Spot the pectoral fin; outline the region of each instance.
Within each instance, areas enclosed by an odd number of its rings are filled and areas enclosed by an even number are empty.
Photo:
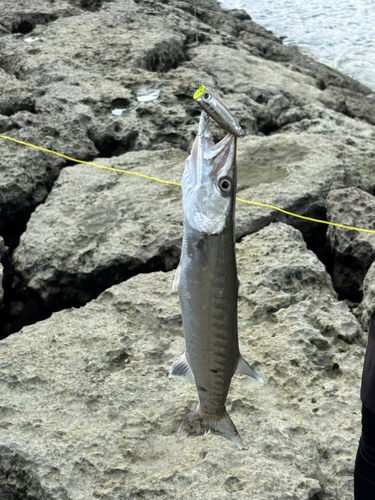
[[[251,377],[259,381],[259,382],[263,382],[262,378],[258,375],[255,371],[247,362],[242,356],[240,356],[238,362],[236,370],[236,373],[241,374],[243,374]]]
[[[180,262],[176,270],[172,285],[172,290],[174,291],[178,291],[180,279],[181,267],[181,262]]]
[[[186,378],[189,382],[194,383],[195,379],[192,371],[186,357],[186,353],[183,353],[174,363],[171,368],[169,372],[169,377],[177,377]]]

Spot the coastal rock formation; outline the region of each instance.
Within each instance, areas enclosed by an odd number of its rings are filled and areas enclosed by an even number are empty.
[[[182,233],[182,214],[180,188],[173,186],[163,185],[136,177],[97,169],[91,166],[76,165],[63,170],[46,202],[38,207],[32,215],[13,257],[16,272],[26,284],[32,297],[51,309],[56,302],[62,307],[84,304],[109,286],[144,270],[170,270],[178,264]],[[307,215],[323,216],[326,196],[332,187],[342,187],[348,181],[369,185],[367,172],[360,176],[349,160],[340,158],[342,151],[341,144],[318,135],[312,148],[310,134],[290,132],[267,137],[251,136],[239,142],[238,149],[239,180],[238,195],[241,199],[265,202]],[[115,168],[133,171],[179,182],[187,154],[177,149],[169,149],[151,152],[145,151],[128,153],[110,160],[100,159],[100,163]],[[275,210],[256,207],[239,203],[237,209],[237,237],[254,232],[280,216]],[[291,223],[303,230],[307,239],[314,240],[314,227],[291,219]]]
[[[354,312],[361,322],[366,332],[369,328],[370,318],[372,313],[375,308],[375,263],[373,262],[370,267],[364,279],[363,284],[363,298],[359,306]]]
[[[271,33],[258,26],[242,11],[224,11],[212,0],[197,1],[197,19],[193,0],[162,2],[80,1],[32,2],[24,0],[21,7],[13,2],[3,2],[0,7],[3,30],[0,69],[2,92],[0,99],[0,133],[80,159],[122,168],[121,165],[169,180],[178,181],[195,133],[200,110],[191,98],[199,82],[206,83],[240,120],[248,136],[238,144],[239,194],[241,198],[278,206],[283,209],[318,218],[325,218],[325,198],[330,190],[352,186],[370,191],[375,184],[374,155],[375,101],[367,96],[370,89],[284,45]],[[62,308],[86,303],[107,287],[139,272],[169,269],[177,263],[180,237],[175,230],[180,221],[177,207],[167,219],[168,191],[176,199],[176,188],[161,188],[128,177],[119,182],[113,173],[94,172],[85,174],[86,166],[70,168],[71,160],[0,139],[1,234],[12,251],[20,244],[14,256],[16,280],[8,282],[5,292],[6,311],[3,316],[3,336]],[[324,258],[325,229],[281,215],[272,209],[238,205],[237,234],[240,238],[276,220],[287,221],[302,231],[309,246]],[[161,223],[152,236],[143,232],[141,238],[155,238],[155,244],[139,242],[148,248],[139,252],[129,224],[139,213],[148,218],[143,229]],[[82,192],[77,193],[79,172],[98,180],[82,183]],[[90,214],[89,199],[96,199],[95,213]],[[163,160],[163,156],[175,158],[175,165]],[[100,240],[92,238],[98,224]],[[122,183],[125,188],[122,198],[119,191]],[[112,191],[117,201],[109,201]],[[138,234],[143,223],[136,223]],[[216,128],[215,138],[223,134]]]
[[[360,381],[369,317],[375,299],[374,237],[332,228],[310,221],[317,218],[373,229],[373,195],[375,191],[375,102],[368,87],[304,55],[259,26],[243,10],[225,11],[213,0],[68,0],[1,0],[0,5],[0,134],[58,152],[61,156],[0,138],[0,302],[0,467],[0,500],[71,500],[180,499],[335,500],[352,500],[354,458],[360,431]],[[237,252],[240,284],[239,317],[241,351],[266,381],[263,385],[236,375],[228,399],[228,409],[247,447],[242,452],[216,436],[176,442],[178,424],[196,404],[195,388],[167,377],[168,369],[184,349],[180,309],[171,285],[181,246],[182,214],[180,187],[77,163],[73,159],[179,183],[197,128],[200,109],[191,97],[200,83],[208,86],[240,120],[247,136],[238,142],[238,198],[260,204],[237,203],[236,220]],[[215,141],[224,134],[213,124]]]
[[[170,270],[177,266],[181,247],[182,223],[181,193],[179,187],[159,184],[135,176],[101,170],[88,166],[77,165],[63,170],[46,203],[38,207],[29,221],[27,231],[22,235],[20,244],[13,255],[17,274],[21,275],[34,295],[47,306],[57,302],[67,305],[82,305],[112,284],[120,282],[139,272],[147,270]],[[106,161],[105,165],[146,174],[152,172],[153,176],[162,178],[167,171],[169,180],[180,181],[186,155],[177,149],[165,151],[146,151],[129,153],[118,158],[116,162]]]
[[[336,288],[342,296],[350,298],[358,303],[361,299],[363,280],[375,257],[375,234],[350,230],[344,230],[338,227],[330,226],[327,232],[327,238],[334,255],[333,279]],[[327,197],[327,217],[329,221],[375,231],[375,197],[357,188],[352,187],[347,189],[332,190]]]
[[[202,499],[256,498],[260,500],[325,498],[333,500],[352,499],[352,478],[360,419],[359,388],[365,336],[357,321],[344,302],[339,302],[323,265],[306,246],[300,233],[289,226],[277,222],[246,238],[238,246],[238,265],[240,284],[239,315],[240,344],[242,353],[264,379],[264,385],[243,376],[235,376],[228,397],[228,409],[245,443],[245,449],[240,451],[230,442],[215,435],[176,441],[176,431],[181,421],[196,405],[196,388],[179,379],[167,379],[168,369],[184,348],[180,310],[176,293],[171,290],[173,272],[139,275],[109,289],[82,308],[61,311],[46,320],[28,327],[2,341],[0,372],[0,496],[7,500],[12,498],[60,500],[157,498],[164,499]]]

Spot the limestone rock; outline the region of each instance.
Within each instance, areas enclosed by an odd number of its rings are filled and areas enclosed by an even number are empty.
[[[195,407],[197,399],[195,388],[181,380],[167,378],[168,369],[184,348],[180,310],[176,293],[171,290],[173,272],[139,275],[111,288],[82,308],[62,311],[1,341],[0,382],[0,496],[6,500],[19,497],[42,500],[131,499],[136,497],[197,500],[202,498],[275,500],[280,499],[307,500],[319,495],[332,500],[348,500],[352,498],[354,460],[360,428],[359,384],[364,353],[363,332],[345,304],[337,301],[328,275],[313,253],[308,251],[299,232],[283,224],[273,224],[253,235],[247,236],[238,246],[238,266],[240,283],[239,324],[241,352],[265,379],[264,385],[240,375],[234,377],[226,406],[246,445],[241,452],[229,441],[210,435],[177,442],[176,431],[182,419]]]
[[[336,288],[345,296],[350,297],[359,303],[362,290],[362,282],[375,257],[375,234],[342,229],[330,226],[327,232],[327,238],[335,257],[333,277]],[[375,230],[375,197],[357,188],[349,188],[331,191],[327,198],[327,214],[328,220],[337,223],[366,229]]]
[[[26,284],[31,297],[52,309],[85,303],[107,287],[138,272],[156,269],[170,270],[178,261],[182,232],[181,192],[178,187],[164,186],[132,176],[118,174],[78,165],[63,170],[46,203],[40,205],[32,215],[13,257],[17,274]],[[270,204],[290,211],[324,219],[326,196],[333,187],[342,187],[349,182],[368,188],[375,179],[368,169],[359,170],[355,167],[362,159],[364,152],[352,153],[346,142],[346,134],[355,133],[357,141],[368,151],[374,147],[367,139],[372,132],[372,126],[365,124],[357,124],[350,119],[341,125],[334,123],[334,111],[320,112],[320,124],[315,123],[313,144],[310,131],[291,131],[266,137],[250,136],[238,142],[238,198]],[[169,148],[163,151],[127,153],[112,159],[98,159],[97,163],[151,175],[165,180],[180,181],[187,153]],[[318,230],[314,224],[285,216],[270,208],[251,206],[238,202],[236,214],[237,238],[261,229],[272,220],[285,220],[302,230],[307,241],[318,248],[316,233],[320,230],[324,239],[326,226]],[[318,131],[325,126],[330,128],[331,134],[321,135]],[[308,111],[312,117],[317,112],[315,108]]]
[[[76,165],[63,170],[46,203],[38,207],[28,223],[28,228],[13,256],[16,272],[27,284],[31,294],[48,306],[57,302],[68,305],[85,303],[109,286],[124,280],[137,272],[156,269],[170,270],[177,266],[181,247],[182,225],[181,188],[154,182],[134,176],[97,169],[91,166]],[[184,168],[185,155],[178,150],[169,149],[165,151],[128,153],[116,161],[103,161],[109,166],[164,178],[168,171],[168,179],[179,182]]]
[[[291,107],[313,102],[346,115],[375,123],[375,102],[365,96],[371,91],[357,82],[300,54],[296,48],[284,46],[279,39],[244,16],[222,10],[214,0],[201,0],[197,6],[198,26],[192,0],[171,0],[167,2],[133,2],[94,0],[57,0],[51,3],[40,0],[25,0],[21,3],[5,0],[0,7],[2,46],[0,57],[0,76],[2,92],[0,98],[0,131],[21,140],[58,151],[74,158],[89,160],[97,156],[120,155],[130,150],[165,148],[165,143],[179,147],[187,153],[196,127],[197,108],[190,99],[199,80],[210,86],[239,118],[248,134],[269,133],[282,125],[277,116]],[[65,160],[0,140],[0,186],[3,194],[0,203],[2,213],[0,230],[6,232],[8,238],[16,231],[18,236],[30,212],[46,198],[61,168],[68,164]],[[289,113],[288,120],[297,119],[301,113]],[[196,27],[200,46],[196,47]]]
[[[4,35],[10,33],[20,35],[25,35],[32,32],[37,26],[46,25],[53,22],[62,17],[67,17],[78,14],[79,10],[70,5],[66,1],[54,2],[46,2],[42,0],[34,0],[33,5],[29,2],[16,3],[11,0],[2,0],[0,7],[1,26],[4,31]]]
[[[325,218],[325,197],[331,189],[354,186],[371,192],[375,182],[374,166],[375,148],[375,101],[367,97],[370,89],[282,44],[273,34],[257,25],[243,13],[224,11],[214,0],[199,0],[196,19],[193,0],[175,0],[148,2],[91,0],[57,0],[53,2],[23,0],[22,4],[6,0],[0,6],[3,31],[0,59],[0,133],[63,153],[69,157],[111,165],[140,165],[143,172],[178,181],[196,131],[200,109],[191,98],[199,81],[210,87],[240,120],[248,136],[238,144],[239,196],[317,218]],[[53,310],[84,303],[109,286],[139,272],[170,268],[176,263],[180,237],[177,233],[179,202],[171,200],[172,213],[164,210],[168,204],[166,191],[162,191],[162,205],[152,187],[148,194],[155,198],[155,204],[144,203],[139,195],[142,185],[130,179],[121,181],[129,187],[125,201],[109,180],[101,195],[90,182],[80,183],[82,193],[76,192],[77,177],[86,178],[85,167],[78,166],[74,177],[69,160],[0,139],[0,231],[12,253],[33,214],[15,256],[17,279],[13,291],[15,307],[9,305],[8,320],[13,321],[14,311],[22,310],[22,302],[41,308],[41,317],[46,317]],[[276,220],[287,221],[302,231],[309,246],[319,252],[325,242],[325,228],[281,215],[273,209],[238,204],[237,237],[242,237]],[[122,217],[116,215],[106,201],[112,191],[116,191],[117,203],[126,206],[127,221],[143,212],[150,219],[142,227],[136,221],[125,228]],[[94,223],[87,224],[87,209],[83,205],[94,198],[100,241],[92,240],[97,231]],[[158,162],[164,152],[176,149],[176,170],[167,162]],[[152,236],[141,233],[153,225],[153,218],[164,225],[165,231],[154,227]],[[71,188],[75,195],[75,201],[69,197],[69,209],[61,208]],[[128,242],[140,235],[142,243],[139,251]],[[102,175],[93,171],[94,184],[102,185]],[[223,133],[215,128],[215,140]]]
[[[363,297],[360,305],[356,308],[355,313],[361,322],[363,327],[365,331],[368,331],[370,322],[370,318],[372,313],[375,308],[375,263],[372,263],[364,279],[363,284]]]

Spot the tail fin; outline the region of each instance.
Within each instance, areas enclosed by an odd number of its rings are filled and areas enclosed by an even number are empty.
[[[177,437],[180,440],[187,438],[185,437],[203,435],[208,432],[222,436],[232,441],[239,449],[243,449],[243,443],[235,426],[226,410],[221,418],[217,419],[210,419],[208,415],[207,416],[201,413],[198,407],[194,412],[190,413],[180,426],[178,430]]]

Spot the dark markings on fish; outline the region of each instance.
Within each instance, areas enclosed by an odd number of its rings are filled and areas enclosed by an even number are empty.
[[[204,244],[204,239],[202,238],[200,238],[196,244],[196,248],[199,249],[203,248]]]
[[[205,387],[199,386],[198,387],[198,391],[207,392],[207,389],[203,388]]]
[[[213,369],[209,370],[213,373],[218,373],[218,370]]]

